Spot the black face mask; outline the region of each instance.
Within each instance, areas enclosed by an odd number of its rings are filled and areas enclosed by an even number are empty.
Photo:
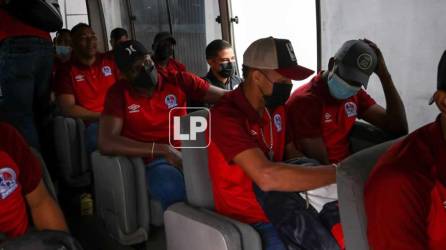
[[[286,83],[273,83],[273,91],[271,96],[264,96],[266,107],[272,110],[281,105],[285,104],[285,103],[289,97],[292,89],[292,84]]]
[[[228,78],[234,74],[235,70],[235,63],[233,62],[225,62],[220,64],[220,71],[218,73],[221,77]]]
[[[146,90],[151,91],[154,89],[157,84],[157,72],[156,67],[152,66],[151,68],[143,67],[141,69],[133,81],[133,87]]]
[[[173,50],[170,45],[166,46],[159,46],[156,48],[155,55],[157,59],[162,61],[167,59],[171,56],[173,55]]]

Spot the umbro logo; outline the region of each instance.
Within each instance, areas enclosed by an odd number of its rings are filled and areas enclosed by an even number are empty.
[[[140,112],[140,105],[135,104],[131,104],[133,105],[128,106],[129,113],[135,113]]]

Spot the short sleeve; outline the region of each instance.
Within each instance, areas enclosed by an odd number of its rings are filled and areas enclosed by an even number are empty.
[[[228,116],[224,114],[211,113],[211,138],[212,142],[218,147],[227,162],[231,162],[234,158],[236,156],[244,151],[249,149],[258,147],[258,146],[254,138],[248,133],[246,119],[238,118],[234,116]]]
[[[376,101],[368,94],[362,89],[358,92],[357,96],[358,108],[358,113],[359,117],[362,117],[367,110],[372,106],[376,104]]]
[[[181,87],[188,97],[189,97],[194,101],[202,101],[202,100],[207,93],[209,89],[210,86],[208,82],[201,78],[191,73],[187,72],[180,72],[176,74],[177,81],[178,81]]]
[[[323,109],[323,103],[315,97],[311,96],[295,96],[286,103],[286,110],[288,122],[288,127],[289,133],[295,141],[299,139],[321,137],[322,135],[322,127],[321,120]]]
[[[23,138],[16,129],[8,125],[4,124],[0,124],[0,130],[2,134],[2,138],[0,140],[0,149],[4,150],[11,158],[17,165],[20,171],[19,180],[20,185],[21,183],[23,194],[28,194],[35,190],[42,178],[42,171],[41,166],[39,161]]]
[[[55,78],[54,89],[56,96],[58,96],[64,94],[74,94],[71,75],[71,67],[69,63],[68,63],[61,65],[58,69],[55,74]]]
[[[423,250],[428,246],[427,223],[426,224],[429,211],[431,191],[432,187],[425,177],[420,175],[408,168],[410,164],[400,163],[405,166],[396,168],[391,165],[377,166],[374,168],[380,168],[369,179],[365,189],[365,206],[368,223],[367,231],[369,242],[373,250],[400,249]]]
[[[120,118],[124,118],[125,110],[124,93],[125,89],[122,82],[118,82],[112,86],[108,91],[105,101],[104,108],[102,115],[112,116]]]

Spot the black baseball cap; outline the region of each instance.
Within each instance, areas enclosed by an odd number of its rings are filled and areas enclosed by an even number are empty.
[[[118,67],[121,71],[125,71],[129,69],[135,62],[136,61],[142,58],[147,55],[148,55],[148,52],[146,48],[139,42],[135,40],[129,40],[118,44],[115,50],[114,51],[115,60]]]
[[[444,51],[441,58],[438,66],[437,77],[437,90],[441,90],[446,91],[446,51]],[[430,99],[429,105],[433,104],[434,100],[434,96],[432,96],[431,101]]]
[[[286,39],[279,39],[271,37],[266,37],[255,41],[248,47],[243,56],[243,65],[253,68],[260,69],[267,69],[274,70],[283,76],[295,80],[302,80],[307,78],[314,73],[314,71],[305,67],[298,65],[296,56],[292,45],[290,41]]]
[[[362,84],[366,89],[367,87],[370,75],[374,72],[377,66],[377,56],[373,48],[368,45],[365,41],[361,40],[350,40],[345,42],[342,46],[337,52],[334,57],[338,70],[339,75],[344,79],[358,82]]]

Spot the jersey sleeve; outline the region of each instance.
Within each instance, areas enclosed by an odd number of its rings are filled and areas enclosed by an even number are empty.
[[[254,138],[249,133],[248,128],[243,119],[238,118],[233,116],[226,116],[223,114],[217,114],[212,117],[211,115],[211,125],[212,131],[211,137],[212,143],[214,143],[219,149],[227,162],[232,162],[234,157],[246,150],[258,147]]]
[[[22,191],[24,195],[31,193],[37,187],[40,182],[42,178],[42,171],[41,167],[40,162],[34,154],[19,132],[14,128],[8,125],[4,124],[0,124],[0,131],[2,131],[2,137],[0,140],[0,148],[4,150],[11,158],[17,165],[20,171],[19,178],[18,180],[22,187]]]
[[[107,93],[102,114],[103,115],[113,116],[116,117],[120,118],[124,118],[125,111],[124,92],[124,87],[121,85],[123,84],[119,82],[110,87],[110,88]]]
[[[321,119],[323,110],[323,106],[322,102],[315,97],[309,96],[303,96],[301,97],[293,98],[286,104],[286,108],[288,123],[288,130],[294,141],[295,140],[309,138],[322,137],[322,126]]]
[[[69,64],[65,64],[58,68],[58,69],[55,74],[54,90],[57,97],[58,96],[64,94],[74,94],[72,83],[71,72],[71,68]]]
[[[197,76],[191,73],[187,72],[180,72],[176,74],[176,76],[177,80],[183,90],[190,99],[194,101],[202,101],[202,100],[207,93],[209,89],[210,86],[208,82]]]
[[[376,104],[376,102],[367,92],[362,89],[358,92],[357,96],[358,104],[358,116],[361,118],[368,109],[372,106]]]

